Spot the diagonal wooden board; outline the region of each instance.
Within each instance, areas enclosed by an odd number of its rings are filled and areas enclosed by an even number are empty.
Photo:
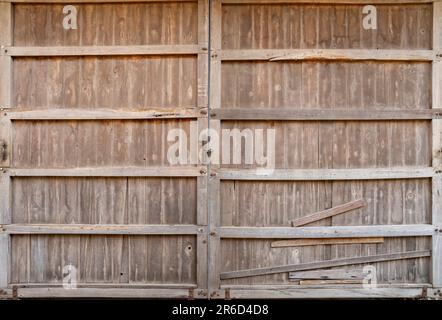
[[[358,209],[365,206],[365,202],[362,198],[357,200],[353,201],[328,209],[314,213],[292,221],[292,226],[295,227],[302,226],[314,222],[327,218],[340,214],[353,210]]]
[[[419,258],[431,256],[431,250],[423,250],[421,251],[414,251],[368,256],[330,260],[315,262],[268,267],[249,269],[234,271],[223,272],[219,275],[221,280],[230,279],[248,277],[296,271],[309,270],[334,267],[359,264],[397,260]]]
[[[294,247],[303,246],[328,245],[333,244],[368,244],[381,243],[385,241],[383,237],[370,237],[368,238],[334,238],[312,239],[297,239],[281,240],[272,242],[271,245],[272,248]]]

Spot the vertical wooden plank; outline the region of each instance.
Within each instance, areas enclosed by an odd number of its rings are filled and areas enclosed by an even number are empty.
[[[442,229],[442,176],[440,172],[442,168],[442,120],[438,119],[432,120],[433,162],[432,164],[437,174],[433,177],[432,190],[432,224]],[[433,236],[432,259],[432,282],[434,287],[442,287],[442,235],[440,232]],[[442,3],[436,1],[433,5],[433,49],[436,54],[442,52]],[[442,61],[433,61],[433,67],[432,108],[440,108],[442,105]]]
[[[220,284],[219,274],[220,272],[220,255],[221,253],[220,238],[216,231],[220,225],[220,180],[211,172],[218,166],[210,163],[208,172],[210,175],[208,182],[209,224],[209,245],[208,282],[209,298],[217,296]],[[221,0],[211,0],[211,15],[210,19],[211,23],[211,57],[210,66],[211,70],[210,75],[210,101],[209,110],[221,108],[221,61],[219,58],[219,53],[221,49],[222,8]],[[220,120],[210,120],[210,129],[215,130],[220,133]]]
[[[5,167],[10,165],[10,147],[11,121],[4,115],[3,110],[11,107],[11,87],[12,61],[11,57],[4,55],[5,51],[4,46],[8,46],[12,44],[12,7],[11,3],[0,3],[0,45],[1,49],[0,58],[0,108],[2,112],[0,120],[0,147],[1,151],[0,158],[0,166]],[[11,204],[10,197],[10,177],[5,174],[2,169],[0,173],[0,224],[6,224],[10,223],[10,213],[9,209]],[[0,234],[0,288],[4,288],[8,286],[9,280],[9,274],[10,254],[9,250],[10,246],[10,239],[9,235]]]
[[[0,108],[11,108],[11,85],[12,63],[12,57],[4,55],[6,49],[3,47],[12,45],[12,7],[11,3],[0,3],[0,45],[1,49],[0,58]]]
[[[197,124],[196,137],[190,136],[197,140],[192,142],[197,146],[197,154],[192,156],[197,158],[198,165],[204,165],[198,155],[203,146],[199,141],[199,133],[207,128],[208,124],[208,117],[207,113],[208,103],[208,83],[209,79],[208,66],[208,50],[209,2],[206,0],[198,0],[198,42],[202,51],[198,54],[197,69],[197,106],[202,112],[202,117],[198,119]],[[201,227],[197,236],[197,284],[199,289],[207,289],[208,273],[208,232],[207,234],[208,214],[207,191],[208,186],[207,175],[197,177],[197,224]]]

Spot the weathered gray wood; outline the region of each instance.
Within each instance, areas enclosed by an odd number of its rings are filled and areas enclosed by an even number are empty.
[[[374,1],[366,0],[317,0],[316,3],[341,4],[396,4],[419,3],[426,3],[437,2],[441,0],[372,0]],[[311,1],[305,0],[222,0],[222,3],[231,4],[264,4],[285,3],[311,3]],[[26,0],[19,0],[24,1]]]
[[[289,265],[269,267],[226,272],[222,272],[220,275],[220,279],[231,279],[244,277],[248,277],[278,273],[297,271],[317,269],[350,265],[397,260],[427,257],[431,256],[431,251],[427,250],[423,250],[421,251],[415,251],[398,253],[374,255],[372,256],[359,257],[343,259],[338,259],[326,261]]]
[[[271,243],[272,248],[292,247],[307,246],[326,245],[335,244],[333,245],[342,244],[364,244],[377,243],[381,243],[385,240],[381,237],[375,238],[344,238],[326,239],[328,238],[320,239],[306,239],[284,240],[276,241]]]
[[[10,252],[9,235],[5,234],[0,234],[0,289],[6,288],[8,286],[9,282],[9,277],[8,272],[9,274]]]
[[[10,119],[5,115],[4,111],[0,111],[1,112],[0,117],[0,167],[9,167],[11,162],[11,156],[12,144],[11,137],[12,127]]]
[[[89,234],[112,235],[185,235],[201,233],[200,229],[204,231],[204,227],[192,225],[109,225],[91,225],[65,224],[61,225],[53,224],[10,224],[2,226],[3,232],[9,234]]]
[[[11,57],[5,56],[1,53],[0,58],[0,108],[11,108],[11,85],[12,65],[12,61]],[[12,7],[10,3],[0,3],[0,47],[2,51],[4,47],[12,44]]]
[[[324,120],[328,121],[341,120],[406,120],[431,119],[440,118],[442,113],[442,109],[410,110],[396,110],[391,109],[375,110],[323,109],[310,109],[306,110],[293,108],[264,109],[256,108],[230,108],[226,109],[213,110],[211,116],[216,119],[229,120],[302,120],[310,121],[313,120]]]
[[[353,201],[336,206],[329,209],[317,212],[292,221],[292,226],[297,227],[301,226],[324,219],[340,214],[354,210],[358,209],[367,205],[363,199],[359,199],[354,201]]]
[[[442,167],[442,120],[432,120],[432,132],[433,142],[432,149],[433,159],[432,164],[438,174],[432,180],[432,222],[439,230],[438,234],[433,235],[432,258],[432,267],[431,274],[434,287],[442,287],[442,177],[441,173]],[[442,50],[442,3],[438,2],[433,4],[433,50],[439,54]],[[433,61],[433,71],[432,96],[433,108],[438,108],[442,106],[442,62],[438,61]]]
[[[0,55],[0,112],[2,113],[0,116],[0,167],[6,167],[10,166],[11,150],[11,122],[3,116],[3,109],[11,108],[11,89],[12,61],[11,57]],[[0,224],[9,223],[11,218],[10,211],[11,198],[10,182],[10,178],[3,173],[3,169],[0,169]],[[1,49],[5,46],[12,44],[12,5],[9,3],[0,3],[0,45]],[[8,285],[9,281],[10,261],[10,240],[9,235],[0,234],[0,288],[5,289]]]
[[[169,109],[154,109],[150,108],[146,111],[128,111],[124,110],[100,109],[89,110],[81,109],[63,109],[47,109],[15,111],[6,112],[6,118],[13,120],[125,120],[146,119],[191,118],[196,118],[200,116],[200,113],[195,109],[190,108],[186,109],[181,108],[173,110]]]
[[[394,237],[417,236],[430,236],[435,234],[435,229],[433,225],[419,224],[411,225],[385,225],[351,226],[310,227],[299,227],[295,228],[291,227],[221,227],[218,234],[223,238],[245,238],[252,239],[267,238],[271,239],[308,238],[340,238],[363,237]]]
[[[363,279],[365,275],[361,267],[360,269],[341,269],[319,270],[304,271],[294,272],[290,272],[288,277],[292,280],[313,279],[323,280],[332,279],[342,279],[340,280],[349,279]]]
[[[407,167],[380,168],[360,169],[298,169],[290,170],[276,169],[269,172],[265,170],[260,171],[247,169],[246,170],[228,169],[221,169],[218,173],[219,178],[223,180],[356,180],[401,179],[426,178],[432,177],[434,173],[432,168],[427,168]]]
[[[3,224],[9,224],[11,221],[10,206],[11,208],[11,178],[5,174],[1,172],[0,173],[0,225]]]
[[[200,290],[190,289],[147,289],[101,288],[78,288],[74,290],[67,290],[63,288],[17,288],[17,298],[96,298],[164,298],[187,299],[191,297],[195,299],[198,298],[205,298],[204,292],[199,292]],[[192,290],[192,294],[188,291]]]
[[[431,61],[436,58],[432,50],[380,50],[358,49],[286,49],[280,50],[248,49],[246,50],[223,50],[220,54],[222,60],[232,61],[247,60],[285,61],[290,60],[300,61],[305,60],[328,60],[359,61],[363,60],[394,61]]]
[[[52,47],[6,47],[2,49],[3,56],[14,57],[33,57],[56,56],[97,56],[140,55],[193,55],[199,53],[200,49],[198,45],[141,45],[139,46],[86,46]]]
[[[144,167],[146,168],[140,167],[104,167],[102,168],[85,168],[63,169],[9,169],[6,171],[6,175],[13,176],[22,176],[30,177],[34,176],[57,177],[196,177],[205,175],[205,167]]]
[[[293,288],[281,290],[261,289],[253,289],[249,290],[231,289],[229,291],[230,297],[233,299],[295,299],[323,299],[368,298],[419,298],[423,297],[423,290],[420,288],[377,288],[368,290],[361,288],[350,288],[343,286],[339,288],[321,289],[305,288],[295,289]]]

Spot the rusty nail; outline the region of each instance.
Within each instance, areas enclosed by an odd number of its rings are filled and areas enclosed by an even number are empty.
[[[211,236],[215,236],[216,234],[216,232],[215,231],[211,231],[210,234]]]
[[[215,172],[213,172],[209,175],[212,177],[218,176],[217,175],[217,173]]]
[[[207,115],[207,110],[204,109],[200,111],[200,113],[205,115],[206,113]]]

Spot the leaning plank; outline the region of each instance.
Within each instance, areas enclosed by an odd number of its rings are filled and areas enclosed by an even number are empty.
[[[66,109],[61,108],[57,109],[45,109],[21,111],[12,111],[7,113],[7,117],[12,120],[125,120],[148,119],[175,118],[195,118],[200,116],[200,113],[194,108],[185,109],[181,108],[177,109],[163,109],[149,108],[149,110],[143,111],[131,111],[121,110],[101,109],[87,110],[78,108],[74,109]]]
[[[441,172],[442,168],[442,120],[432,120],[432,153],[433,155],[432,164],[437,173],[432,180],[432,223],[437,226],[440,232],[442,227],[442,176]],[[433,252],[431,273],[432,283],[434,287],[442,287],[442,232],[433,235],[432,244],[432,252]],[[432,69],[433,78],[432,85],[432,108],[438,108],[442,107],[442,61],[434,61]],[[434,3],[433,10],[433,48],[439,55],[442,51],[442,2]]]
[[[378,262],[398,260],[419,258],[431,256],[431,250],[423,250],[421,251],[415,251],[387,254],[340,259],[291,265],[287,265],[250,269],[235,271],[224,272],[219,275],[222,280],[255,276],[288,272],[305,270],[309,270],[342,266]]]
[[[332,269],[328,270],[317,270],[305,271],[293,272],[289,273],[289,280],[303,280],[307,279],[314,280],[314,279],[319,280],[335,280],[342,279],[340,280],[349,279],[363,279],[365,274],[364,274],[362,269]]]
[[[84,168],[62,169],[7,169],[6,174],[10,176],[53,176],[74,177],[78,176],[109,177],[179,177],[184,177],[201,176],[205,175],[205,167],[108,167],[102,167],[98,168]]]
[[[222,60],[232,60],[236,61],[243,60],[258,60],[275,61],[294,60],[298,61],[307,60],[352,60],[356,61],[367,60],[396,61],[431,61],[436,58],[432,50],[385,50],[347,49],[285,49],[281,50],[269,49],[265,50],[261,49],[245,49],[241,50],[223,50],[220,54]]]
[[[283,240],[272,242],[270,246],[273,248],[292,247],[305,246],[327,245],[336,244],[365,244],[382,243],[385,239],[381,237],[375,237],[373,238],[333,238],[327,239],[329,238],[319,239],[303,239]]]
[[[97,225],[75,224],[70,225],[50,224],[11,224],[1,226],[2,233],[11,234],[89,234],[112,235],[116,234],[137,235],[188,235],[200,233],[205,228],[194,225]]]
[[[327,218],[347,212],[353,210],[358,209],[365,206],[365,201],[362,199],[358,199],[332,208],[314,213],[292,221],[292,226],[297,227],[301,226],[321,220]]]
[[[426,178],[433,177],[435,171],[430,167],[393,167],[389,168],[350,169],[276,169],[272,170],[260,169],[222,169],[217,172],[217,176],[222,180],[279,180],[286,181],[297,180],[301,181],[306,180],[316,180],[320,181],[327,180],[367,180],[390,179],[403,179]]]
[[[211,112],[211,116],[216,119],[229,120],[281,120],[285,121],[290,120],[304,121],[321,120],[325,121],[348,120],[370,120],[416,120],[420,119],[425,120],[441,118],[442,109],[438,108],[417,110],[396,109],[368,110],[332,109],[300,109],[285,107],[276,109],[262,108],[231,108],[215,110]]]
[[[395,237],[418,236],[433,236],[436,232],[434,226],[429,224],[412,224],[410,225],[380,225],[358,226],[332,226],[326,227],[322,226],[314,227],[299,227],[295,228],[291,227],[221,227],[218,232],[221,238],[272,239],[317,238],[342,238],[365,237]]]
[[[16,47],[8,46],[2,49],[5,56],[20,57],[43,56],[98,56],[133,55],[195,55],[200,51],[200,47],[197,45],[141,45],[137,46],[77,46],[43,47]]]

